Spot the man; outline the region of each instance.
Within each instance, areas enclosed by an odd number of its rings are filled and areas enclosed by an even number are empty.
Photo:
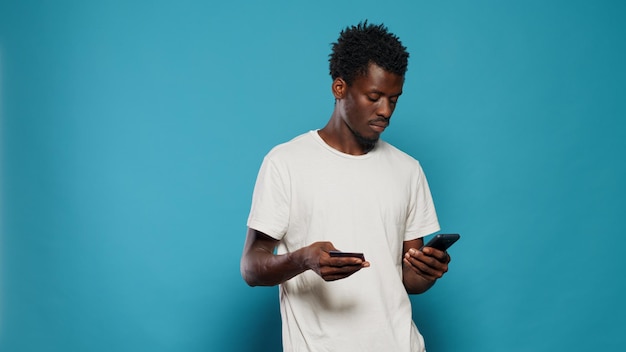
[[[323,129],[311,131],[274,148],[264,159],[256,182],[241,263],[241,274],[249,285],[280,286],[280,302],[284,351],[425,351],[423,339],[412,320],[411,304],[407,293],[421,293],[427,290],[447,271],[450,258],[446,252],[423,247],[423,237],[440,229],[426,179],[418,161],[378,138],[387,126],[401,94],[409,55],[399,39],[382,25],[371,25],[367,21],[343,30],[330,55],[330,70],[335,106],[327,125]],[[364,253],[365,259],[357,257],[331,257],[329,251],[338,250]]]

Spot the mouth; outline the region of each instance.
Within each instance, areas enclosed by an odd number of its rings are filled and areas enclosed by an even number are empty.
[[[373,122],[375,123],[370,123],[370,127],[375,131],[379,133],[381,133],[385,130],[388,125],[388,123],[380,122]]]

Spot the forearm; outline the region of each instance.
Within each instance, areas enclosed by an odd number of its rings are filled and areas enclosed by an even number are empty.
[[[280,284],[308,270],[312,270],[325,281],[332,281],[346,278],[365,267],[369,267],[369,262],[355,257],[330,257],[329,252],[336,249],[332,243],[327,241],[319,241],[286,254],[276,255],[274,251],[279,241],[257,230],[249,229],[243,251],[240,267],[243,279],[251,286],[272,286]]]
[[[246,283],[251,286],[274,286],[282,283],[307,270],[308,269],[299,251],[280,255],[276,255],[264,249],[256,248],[244,254],[241,261],[241,274]]]
[[[429,289],[435,284],[436,280],[431,280],[418,275],[416,272],[405,266],[403,266],[403,283],[408,294],[420,294],[425,292]]]

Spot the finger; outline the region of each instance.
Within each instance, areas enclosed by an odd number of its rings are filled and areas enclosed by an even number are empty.
[[[362,259],[354,257],[328,257],[330,258],[328,261],[329,265],[337,267],[350,266],[361,266],[364,262]]]
[[[320,275],[325,278],[328,277],[335,277],[333,276],[345,277],[349,276],[360,270],[363,267],[360,265],[352,265],[350,266],[328,266],[321,268]]]
[[[437,274],[437,270],[422,261],[411,258],[409,259],[405,258],[405,262],[409,264],[412,268],[415,271],[419,274],[423,276],[436,276]]]
[[[429,247],[425,247],[422,252],[428,256],[433,257],[442,262],[445,262],[449,256],[447,252],[436,249]]]
[[[350,276],[351,274],[349,275],[330,275],[322,276],[322,278],[323,280],[328,282],[340,280],[346,278]]]
[[[334,281],[346,278],[350,276],[355,273],[349,273],[347,274],[335,274],[323,275],[322,278],[326,281]]]
[[[425,263],[430,266],[437,266],[439,261],[437,258],[429,254],[429,253],[411,249],[405,257],[409,260],[415,265],[418,263]]]
[[[436,260],[430,257],[424,256],[421,260],[417,260],[413,258],[405,258],[405,263],[409,265],[411,269],[421,276],[431,279],[437,279],[442,277],[445,272],[447,272],[447,264],[442,264]]]

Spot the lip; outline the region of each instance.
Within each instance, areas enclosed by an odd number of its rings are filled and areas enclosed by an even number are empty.
[[[386,124],[370,124],[371,128],[375,131],[379,133],[381,133],[385,130],[388,125]]]

